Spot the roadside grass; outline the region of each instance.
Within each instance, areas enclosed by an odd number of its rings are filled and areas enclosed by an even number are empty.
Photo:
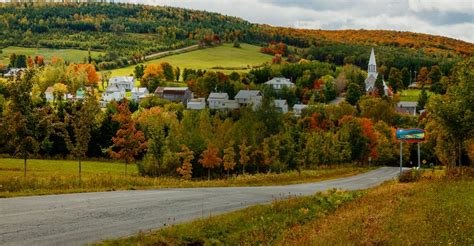
[[[275,173],[233,176],[227,179],[185,181],[174,177],[163,177],[155,178],[139,176],[136,165],[128,165],[128,176],[124,174],[125,168],[123,163],[111,162],[105,162],[83,161],[81,180],[78,176],[78,162],[66,160],[27,160],[27,177],[23,178],[23,159],[0,159],[0,198],[7,197],[69,193],[103,191],[141,189],[174,188],[209,187],[248,186],[257,186],[280,185],[313,182],[336,178],[346,177],[362,173],[372,169],[367,167],[347,166],[328,167],[315,170],[291,171],[279,174]]]
[[[420,181],[411,183],[387,182],[378,187],[363,191],[351,191],[345,192],[332,190],[307,197],[292,198],[287,200],[275,201],[268,205],[257,205],[242,210],[182,224],[167,227],[157,231],[145,233],[143,232],[131,237],[100,242],[99,245],[432,245],[436,244],[447,245],[473,245],[474,239],[474,180],[472,176],[454,180],[445,178],[438,171],[426,173]]]
[[[320,220],[316,220],[305,225],[298,225],[288,229],[277,245],[347,245],[348,243],[356,245],[472,245],[474,241],[474,178],[469,178],[458,180],[449,180],[435,175],[431,175],[418,182],[410,183],[404,183],[392,182],[371,190],[362,198],[343,206],[334,213]]]
[[[201,219],[188,223],[176,225],[146,234],[142,233],[132,237],[115,240],[108,240],[100,243],[100,245],[273,245],[287,228],[296,225],[304,224],[330,213],[343,204],[358,198],[364,193],[360,191],[344,192],[341,191],[331,190],[323,193],[318,193],[312,196],[293,198],[285,200],[275,201],[267,205],[257,205],[242,210],[205,219]]]
[[[61,58],[66,61],[77,63],[83,63],[85,58],[86,60],[88,56],[88,50],[68,49],[62,49],[40,48],[27,48],[23,47],[9,46],[10,47],[3,48],[0,54],[0,63],[7,65],[9,64],[9,59],[10,55],[14,53],[18,55],[23,55],[30,56],[33,58],[36,56],[43,56],[46,62],[50,62],[52,57],[56,57]],[[92,57],[97,57],[104,52],[91,51]]]
[[[164,57],[163,58],[155,59],[146,62],[143,64],[149,64],[167,62],[176,67],[180,67],[182,72],[183,68],[201,69],[215,71],[220,71],[226,73],[250,71],[251,66],[256,66],[271,62],[272,56],[260,52],[260,47],[258,46],[247,44],[241,44],[241,48],[234,48],[232,44],[225,44],[215,47],[202,49]],[[111,70],[113,76],[127,76],[133,73],[135,65]]]
[[[400,96],[400,101],[410,101],[415,102],[418,100],[419,94],[421,91],[421,89],[409,89],[401,91]],[[432,91],[431,93],[428,89],[426,91],[429,97],[430,96],[432,95]]]

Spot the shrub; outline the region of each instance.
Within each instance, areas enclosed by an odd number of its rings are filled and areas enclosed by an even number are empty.
[[[420,169],[414,168],[412,169],[403,171],[401,175],[399,177],[399,182],[405,183],[414,182],[418,181],[421,177],[422,176],[422,172]]]
[[[473,178],[474,176],[474,170],[473,168],[465,167],[459,167],[455,168],[450,168],[446,169],[444,177],[448,179],[456,179],[469,178]]]

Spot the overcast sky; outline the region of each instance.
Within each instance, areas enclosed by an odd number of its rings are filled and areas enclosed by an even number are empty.
[[[287,0],[120,0],[136,3],[173,6],[210,11],[240,17],[254,23],[262,23],[279,26],[314,29],[383,29],[409,31],[441,35],[463,40],[474,43],[474,0],[295,0],[291,1]]]

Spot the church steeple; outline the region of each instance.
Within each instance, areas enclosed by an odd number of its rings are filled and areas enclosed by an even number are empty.
[[[377,76],[376,61],[375,56],[374,49],[372,48],[369,61],[368,68],[368,74],[369,76],[373,74],[376,78]]]

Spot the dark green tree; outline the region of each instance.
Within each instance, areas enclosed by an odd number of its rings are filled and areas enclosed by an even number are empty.
[[[358,84],[354,83],[350,83],[348,87],[346,97],[346,101],[350,103],[352,105],[356,105],[362,95],[361,90]]]

